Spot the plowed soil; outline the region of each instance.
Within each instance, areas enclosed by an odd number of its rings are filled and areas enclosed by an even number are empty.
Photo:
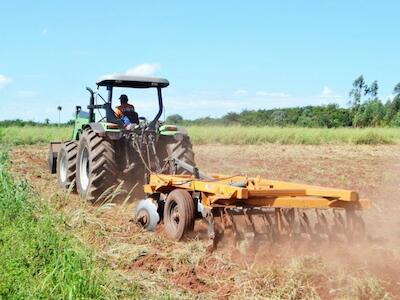
[[[66,217],[66,228],[93,247],[97,255],[125,278],[136,279],[144,293],[150,297],[157,297],[161,290],[169,291],[174,298],[241,298],[245,297],[298,299],[314,297],[326,299],[345,298],[400,298],[400,146],[289,146],[275,145],[241,146],[204,145],[195,147],[196,161],[201,170],[212,173],[260,175],[271,179],[284,180],[357,190],[362,197],[369,198],[373,204],[372,208],[363,214],[371,240],[362,244],[352,245],[330,245],[303,248],[290,245],[271,245],[267,243],[255,250],[247,243],[237,244],[222,240],[215,252],[208,254],[206,250],[207,241],[204,237],[205,226],[200,223],[195,226],[200,234],[192,240],[178,243],[169,241],[164,237],[161,226],[156,232],[144,232],[133,223],[133,208],[135,204],[131,199],[123,204],[90,205],[82,202],[77,196],[57,189],[56,177],[47,171],[47,146],[23,146],[14,148],[11,154],[12,170],[17,177],[26,178],[43,200],[47,202],[58,212]]]

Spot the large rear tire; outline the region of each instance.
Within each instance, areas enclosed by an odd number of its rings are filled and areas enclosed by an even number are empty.
[[[85,199],[91,202],[95,202],[106,190],[118,183],[118,171],[115,154],[112,142],[105,138],[99,136],[90,128],[84,130],[80,137],[77,154],[76,175],[76,180],[77,190],[81,198]]]
[[[179,141],[174,137],[166,136],[160,137],[160,151],[159,149],[160,157],[160,164],[164,169],[163,173],[174,174],[180,175],[183,174],[189,174],[189,172],[179,167],[175,169],[175,166],[169,163],[166,163],[165,160],[169,158],[176,158],[192,166],[195,166],[195,157],[193,149],[192,144],[188,135],[183,135]]]
[[[76,184],[74,182],[76,174],[77,147],[77,141],[70,141],[68,142],[62,143],[59,151],[57,157],[57,169],[56,167],[57,173],[58,183],[61,188],[70,189],[75,192],[76,188]],[[70,186],[74,184],[73,187]]]
[[[168,196],[164,208],[164,229],[168,237],[173,240],[177,241],[181,240],[184,236],[186,234],[193,231],[195,218],[194,217],[194,202],[190,194],[186,190],[174,189]]]

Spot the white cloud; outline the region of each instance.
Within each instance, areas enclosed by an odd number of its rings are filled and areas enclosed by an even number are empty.
[[[16,95],[17,97],[26,98],[30,98],[37,95],[39,93],[36,91],[28,91],[20,90],[22,91],[18,91]]]
[[[41,36],[47,36],[48,32],[48,29],[47,28],[43,28],[41,32]]]
[[[333,93],[332,91],[329,87],[325,86],[322,91],[321,96],[324,97],[331,97]]]
[[[122,75],[142,76],[153,76],[160,68],[161,67],[159,63],[153,63],[147,64],[149,63],[143,63],[145,64],[140,64],[133,67],[122,73],[110,73],[102,76]]]
[[[258,96],[269,97],[282,98],[286,98],[290,96],[289,94],[281,92],[273,92],[261,91],[257,91],[256,94]]]
[[[337,99],[341,98],[341,96],[337,95],[334,94],[331,88],[330,88],[326,86],[324,86],[320,96],[323,98]]]
[[[243,89],[239,89],[235,91],[234,94],[236,96],[244,96],[248,95],[248,91]]]
[[[126,71],[126,75],[132,75],[147,76],[151,76],[155,74],[160,68],[160,64],[158,63],[153,63],[149,64],[145,63],[146,64],[141,64],[133,67],[129,69]]]
[[[12,83],[12,78],[8,77],[4,75],[0,74],[0,89],[5,87],[7,85],[11,83]]]

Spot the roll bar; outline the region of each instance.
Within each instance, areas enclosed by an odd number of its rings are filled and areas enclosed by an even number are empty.
[[[88,106],[89,112],[89,122],[95,122],[94,111],[95,108],[102,108],[106,109],[106,116],[107,122],[115,122],[115,118],[114,114],[109,113],[108,110],[112,111],[111,105],[113,92],[113,85],[107,85],[108,95],[107,99],[107,103],[100,105],[95,105],[94,100],[94,91],[90,88],[86,86],[86,90],[90,93],[90,101]],[[162,87],[157,86],[157,93],[159,109],[156,115],[149,125],[149,129],[155,130],[157,122],[161,116],[163,111]]]

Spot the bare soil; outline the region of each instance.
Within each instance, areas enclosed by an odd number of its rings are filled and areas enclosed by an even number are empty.
[[[14,148],[11,154],[12,171],[19,177],[27,179],[41,198],[66,217],[66,228],[93,247],[97,255],[124,278],[137,279],[141,289],[148,297],[157,297],[161,290],[167,291],[175,298],[241,298],[245,297],[272,298],[289,298],[296,299],[318,297],[325,299],[348,298],[400,298],[400,146],[292,146],[272,145],[241,146],[203,145],[195,147],[197,165],[203,170],[211,173],[260,175],[267,178],[346,188],[358,191],[362,196],[371,200],[374,206],[363,214],[371,237],[370,242],[359,245],[327,245],[319,247],[305,247],[289,245],[275,245],[265,244],[255,250],[247,244],[235,244],[228,241],[222,241],[215,252],[208,254],[206,250],[207,241],[204,237],[205,226],[200,223],[195,226],[200,234],[189,241],[177,243],[168,240],[164,237],[161,226],[156,232],[145,232],[134,224],[134,203],[118,204],[90,205],[79,200],[77,196],[58,189],[56,178],[47,171],[47,146],[23,146]]]

